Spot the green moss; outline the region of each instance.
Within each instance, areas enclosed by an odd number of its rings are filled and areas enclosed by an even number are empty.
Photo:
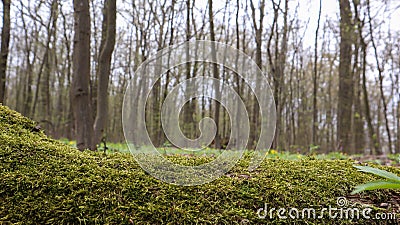
[[[0,222],[9,222],[23,224],[176,224],[280,224],[284,223],[309,224],[341,224],[365,223],[365,221],[331,220],[312,219],[308,220],[293,219],[279,220],[276,215],[273,219],[259,219],[256,211],[266,204],[271,207],[299,208],[315,207],[316,210],[329,205],[336,207],[336,198],[347,196],[357,184],[376,179],[372,175],[357,172],[351,160],[319,160],[307,158],[296,161],[277,159],[266,159],[256,171],[247,172],[248,155],[228,174],[215,181],[205,185],[190,187],[175,186],[163,183],[144,172],[129,154],[118,153],[105,155],[94,152],[81,152],[62,143],[48,138],[35,128],[35,123],[4,106],[0,106],[0,176],[2,180],[0,184]],[[399,192],[390,191],[363,192],[360,196],[373,202],[386,202]],[[173,160],[180,161],[186,158],[171,156]],[[393,172],[399,174],[399,168],[389,168]],[[368,221],[368,223],[379,223],[379,221]]]

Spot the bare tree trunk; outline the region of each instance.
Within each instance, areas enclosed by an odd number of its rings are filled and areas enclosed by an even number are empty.
[[[3,23],[1,37],[0,61],[0,103],[4,104],[5,100],[6,85],[6,75],[8,56],[9,52],[10,32],[10,0],[2,0],[3,6]]]
[[[106,0],[104,3],[103,22],[105,26],[102,27],[106,29],[106,31],[101,33],[103,34],[102,39],[104,40],[104,44],[100,50],[98,70],[97,100],[97,104],[96,117],[94,125],[94,146],[100,143],[103,138],[106,138],[106,129],[108,117],[108,89],[110,72],[111,62],[111,58],[115,47],[116,27],[116,0]]]
[[[175,28],[174,29],[175,7],[175,1],[172,1],[171,9],[172,11],[171,15],[169,19],[170,34],[169,41],[168,45],[171,46],[173,45]],[[162,101],[163,103],[168,94],[168,88],[170,81],[170,75],[171,71],[168,69],[166,73],[166,79],[162,96]],[[164,133],[165,132],[160,131],[159,135],[160,143],[162,143],[162,144],[166,141],[166,137]],[[168,52],[167,65],[170,65],[170,52]]]
[[[271,51],[272,39],[273,39],[275,27],[279,25],[277,24],[278,16],[278,10],[276,6],[275,7],[275,2],[273,2],[274,15],[267,44],[267,50],[270,73],[272,74],[273,84],[273,89],[275,103],[277,108],[277,113],[278,111],[279,100],[278,97],[278,91],[279,87],[278,80],[276,77],[275,72],[276,74],[276,69],[273,61],[273,57]],[[280,122],[280,115],[278,112],[276,116],[276,121],[277,121],[275,134],[273,143],[272,144],[272,148],[277,149],[279,144]]]
[[[383,88],[383,70],[379,62],[379,58],[376,45],[373,34],[372,21],[370,10],[370,4],[369,0],[367,0],[367,7],[369,23],[370,33],[372,45],[374,52],[379,79],[379,88],[380,92],[381,100],[383,104],[383,113],[385,121],[385,126],[388,137],[388,145],[389,153],[393,153],[392,150],[392,145],[391,134],[389,125],[389,121],[387,113],[387,104]]]
[[[395,84],[397,88],[396,89],[398,101],[397,102],[397,114],[396,112],[397,118],[396,122],[397,126],[397,139],[396,146],[397,152],[395,153],[400,153],[400,62],[399,60],[398,70],[399,70],[396,75],[396,84]]]
[[[289,146],[291,146],[295,144],[296,142],[296,136],[295,117],[294,100],[294,96],[293,79],[295,71],[295,60],[297,56],[297,53],[294,53],[292,57],[292,62],[291,69],[289,75],[289,104],[290,104],[289,108],[288,117],[289,123],[288,121],[289,133]]]
[[[236,11],[235,26],[236,24],[236,49],[239,50],[240,48],[240,40],[239,19],[239,15],[240,5],[239,0],[237,0],[236,3],[237,10]],[[235,117],[236,123],[236,127],[231,127],[231,129],[235,129],[240,130],[240,126],[241,122],[240,113],[239,102],[236,102],[236,119]],[[239,74],[235,74],[235,87],[236,91],[241,98],[242,96],[241,82]],[[235,71],[238,71],[239,65],[239,54],[237,54],[235,58]],[[238,143],[239,138],[239,132],[235,138],[235,142],[233,143]]]
[[[395,123],[394,121],[395,129],[395,137],[396,139],[394,144],[395,146],[395,154],[396,154],[400,153],[400,60],[395,61],[393,52],[390,52],[390,56],[392,63],[391,68],[392,66],[392,71],[396,71],[396,66],[398,71],[391,76],[392,84],[392,90],[395,94],[393,99],[397,99],[396,106],[393,107],[393,114],[395,117]],[[400,46],[398,46],[396,54],[399,55],[400,53]],[[393,100],[393,104],[395,105],[395,100]]]
[[[58,14],[58,4],[57,0],[52,0],[51,5],[50,17],[48,22],[47,33],[47,40],[45,54],[43,58],[43,62],[41,66],[41,73],[43,73],[43,77],[37,81],[41,83],[40,94],[41,101],[39,117],[42,124],[42,127],[48,134],[53,135],[54,131],[54,125],[52,121],[51,112],[51,108],[50,82],[51,74],[53,74],[53,68],[55,64],[53,60],[56,55],[54,42],[51,41],[53,36],[54,41],[56,39],[56,35]],[[49,44],[52,43],[52,46]]]
[[[327,115],[328,129],[330,133],[328,136],[329,141],[328,144],[328,149],[334,149],[335,142],[334,137],[335,137],[334,132],[334,127],[332,107],[332,84],[333,70],[335,59],[336,57],[337,59],[337,53],[336,52],[332,59],[331,57],[330,59],[329,72],[328,89],[328,110]]]
[[[319,7],[318,18],[317,27],[315,33],[314,60],[314,64],[313,85],[313,114],[312,135],[312,143],[313,145],[317,144],[318,121],[317,98],[317,92],[318,88],[317,84],[318,70],[318,38],[320,23],[321,16],[322,0],[320,0],[319,3]]]
[[[349,0],[340,0],[340,19],[341,17],[340,26],[340,50],[339,73],[339,86],[338,109],[337,132],[338,150],[348,152],[351,147],[351,119],[353,100],[353,81],[351,72],[352,46],[352,37],[353,33],[352,26],[352,14]]]
[[[283,129],[284,129],[283,116],[284,96],[282,91],[284,86],[284,72],[286,60],[287,36],[288,31],[287,20],[287,12],[288,0],[285,0],[285,10],[283,14],[284,19],[282,31],[281,31],[280,31],[279,26],[276,26],[275,35],[276,33],[275,40],[275,80],[276,83],[275,90],[278,101],[276,102],[277,108],[277,122],[278,120],[277,131],[278,135],[276,141],[276,146],[278,150],[284,148],[284,141],[282,141],[284,136]],[[282,32],[282,37],[281,42],[279,45],[279,33]],[[278,5],[276,9],[280,11],[280,6]]]
[[[90,23],[89,0],[74,0],[74,18],[75,22],[74,27],[73,67],[73,80],[71,92],[76,130],[76,135],[77,147],[82,151],[86,149],[95,149],[93,142],[93,121],[89,88],[90,82]]]
[[[211,53],[213,62],[216,62],[216,58],[215,39],[214,22],[212,0],[208,0],[209,8],[209,15],[210,31],[210,35],[212,43],[211,42],[212,53]],[[220,103],[217,101],[215,101],[214,118],[216,124],[218,129],[217,133],[215,137],[215,143],[214,147],[217,149],[221,149],[221,142],[219,120],[220,122],[219,116],[220,118]],[[218,65],[214,63],[213,66],[213,74],[214,78],[219,80],[219,76]],[[220,90],[219,83],[215,82],[215,87],[216,98],[219,99],[221,95]]]
[[[278,17],[281,11],[281,1],[278,2],[272,1],[274,13],[273,22],[271,28],[271,32],[267,44],[267,51],[270,68],[273,80],[273,84],[274,90],[273,90],[276,107],[277,111],[276,118],[277,121],[276,126],[276,130],[272,147],[277,149],[281,147],[281,138],[283,125],[282,121],[283,101],[282,91],[284,86],[284,73],[286,61],[287,47],[287,41],[289,27],[288,24],[288,0],[284,0],[285,7],[283,13],[283,26],[282,31],[279,31]],[[271,48],[272,40],[275,35],[274,55],[272,57]],[[283,36],[279,39],[280,34]],[[278,43],[280,39],[281,43]]]
[[[41,100],[41,106],[43,107],[44,111],[39,112],[39,114],[42,118],[42,121],[46,121],[50,110],[50,96],[48,95],[49,91],[50,66],[49,63],[50,46],[52,34],[53,34],[52,29],[53,24],[52,21],[54,20],[55,14],[53,14],[53,8],[51,11],[48,22],[46,26],[47,30],[47,39],[45,45],[45,51],[43,55],[43,59],[40,65],[36,82],[36,88],[33,101],[32,112],[32,116],[36,115],[37,113],[36,111],[39,100]],[[41,93],[41,99],[39,99],[39,93]],[[48,129],[47,123],[44,129]],[[43,73],[45,77],[42,77]]]
[[[359,60],[360,56],[360,47],[362,51],[361,41],[362,35],[355,35],[354,38],[354,56],[353,69],[352,67],[354,78],[354,109],[354,113],[352,113],[352,131],[353,135],[352,139],[352,150],[351,154],[362,154],[365,146],[364,123],[363,119],[363,114],[361,103],[361,92],[362,88],[361,81],[361,77],[362,69],[360,68],[360,64]],[[361,22],[359,18],[359,5],[357,1],[353,1],[354,15],[355,22],[358,29],[354,31],[357,33],[362,32]]]
[[[396,152],[397,154],[400,153],[400,100],[398,100],[397,105],[397,121],[396,119],[397,127],[397,139],[396,146],[397,152]],[[398,85],[400,85],[399,83]]]
[[[263,22],[265,14],[264,10],[265,6],[265,0],[260,1],[259,13],[260,15],[259,19],[259,23],[257,26],[256,17],[256,10],[252,0],[250,0],[250,5],[252,12],[252,18],[253,24],[255,31],[256,53],[256,57],[255,61],[260,70],[262,70],[262,42]],[[253,129],[250,130],[250,147],[255,148],[256,141],[259,134],[259,129],[260,129],[258,124],[259,120],[259,107],[256,96],[254,96],[253,101],[253,107],[252,111],[251,124],[253,125]],[[260,89],[259,85],[260,81],[259,82],[259,77],[257,77],[255,91],[256,94]]]
[[[380,144],[379,146],[381,151],[379,152],[381,153],[375,153],[378,154],[382,154],[383,152],[383,150],[381,146],[382,141],[381,136],[381,110],[382,104],[381,106],[382,102],[380,101],[378,101],[377,112],[376,110],[377,114],[377,124],[375,129],[376,139],[379,144]]]
[[[193,99],[189,100],[184,108],[184,112],[183,125],[184,134],[189,138],[193,138],[193,130],[194,132],[193,125],[194,121],[193,120],[193,114],[192,103]],[[185,32],[186,36],[186,41],[189,41],[191,37],[191,22],[190,24],[191,18],[190,16],[191,12],[191,0],[187,0],[186,3],[186,28]],[[186,44],[185,49],[185,55],[186,59],[185,68],[185,72],[186,78],[187,80],[191,78],[191,65],[189,52],[190,52],[189,46],[190,45]],[[190,92],[189,88],[191,88],[191,85],[188,85],[185,90],[185,99],[189,98],[186,94]]]
[[[361,87],[362,93],[365,118],[367,123],[368,135],[371,150],[373,154],[380,154],[380,150],[379,141],[377,138],[372,122],[371,114],[370,109],[370,103],[368,95],[367,84],[366,72],[367,62],[367,45],[364,38],[362,34],[362,29],[364,25],[364,24],[360,19],[358,14],[357,12],[356,18],[357,22],[357,26],[362,57],[361,62],[361,78],[362,76]]]
[[[160,101],[161,83],[161,79],[158,79],[154,84],[151,90],[152,92],[153,97],[152,102],[153,102],[152,107],[152,111],[153,115],[151,121],[148,122],[152,122],[151,127],[151,133],[152,141],[155,146],[160,146],[161,143],[159,138],[161,130],[161,105]],[[161,73],[162,69],[163,62],[162,61],[162,57],[157,57],[156,62],[155,75],[159,75]],[[160,29],[161,31],[159,37],[159,41],[162,41],[162,37],[163,29],[163,25]],[[159,42],[159,45],[157,50],[160,51],[163,47],[163,45]],[[157,77],[154,78],[157,79]]]
[[[71,76],[72,69],[71,48],[71,37],[67,29],[67,20],[66,15],[62,12],[64,11],[60,10],[60,14],[63,19],[63,44],[65,45],[66,51],[66,62],[65,62],[67,82],[67,90],[71,91],[72,82],[71,80],[72,74]],[[66,127],[65,125],[66,134],[65,134],[68,139],[72,139],[75,135],[74,136],[75,131],[74,116],[72,105],[73,105],[73,100],[74,99],[70,98],[66,101],[68,105],[67,105],[66,109]]]
[[[24,40],[25,48],[24,48],[26,68],[26,80],[24,88],[23,97],[23,107],[22,114],[29,117],[31,116],[31,112],[30,109],[32,101],[32,97],[33,69],[33,64],[35,61],[37,53],[37,45],[36,43],[35,48],[32,49],[32,41],[29,41],[29,37],[28,33],[29,33],[22,7],[21,6],[21,12],[20,10],[21,16],[22,25],[24,32],[24,36],[25,36]],[[37,38],[37,32],[34,32],[34,34],[31,34],[31,37],[36,40]],[[32,64],[31,60],[31,54],[34,56],[32,61],[34,62]],[[21,5],[22,6],[22,2]]]

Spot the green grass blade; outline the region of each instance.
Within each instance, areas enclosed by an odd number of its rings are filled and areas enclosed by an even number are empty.
[[[355,194],[360,192],[368,190],[385,189],[400,189],[400,184],[399,182],[387,181],[381,180],[377,180],[379,181],[374,181],[359,185],[356,186],[354,191],[350,194]]]
[[[368,173],[372,173],[373,174],[381,177],[384,178],[391,180],[391,181],[400,182],[400,177],[393,173],[383,170],[376,168],[375,168],[368,166],[353,166],[356,168],[360,171]]]

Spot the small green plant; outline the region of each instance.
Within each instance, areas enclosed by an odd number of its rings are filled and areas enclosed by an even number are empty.
[[[355,189],[351,194],[355,194],[364,191],[368,190],[385,189],[400,189],[400,177],[393,173],[383,170],[376,168],[375,168],[368,166],[353,166],[359,170],[359,171],[373,174],[386,179],[387,180],[379,180],[366,183],[356,186]]]
[[[169,148],[167,147],[172,147],[172,144],[168,141],[167,141],[163,143],[163,147]]]
[[[312,144],[309,146],[309,155],[315,155],[320,148],[320,146]]]

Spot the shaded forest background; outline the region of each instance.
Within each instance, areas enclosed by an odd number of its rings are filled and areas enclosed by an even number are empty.
[[[77,139],[79,149],[89,148],[95,149],[102,139],[112,142],[124,142],[121,117],[124,93],[130,80],[135,79],[134,72],[142,62],[160,49],[188,40],[214,40],[233,46],[250,55],[265,73],[269,81],[275,98],[277,113],[277,126],[273,149],[305,152],[311,149],[322,152],[341,151],[351,154],[360,153],[375,154],[400,153],[400,30],[392,30],[390,24],[398,21],[390,15],[400,10],[398,2],[379,0],[340,0],[336,1],[337,17],[321,18],[322,5],[326,1],[264,0],[219,1],[175,0],[140,1],[132,0],[99,0],[63,1],[59,0],[23,1],[2,0],[2,27],[0,69],[0,102],[37,121],[47,134],[55,138]],[[206,64],[189,63],[172,70],[156,83],[146,106],[147,126],[152,127],[150,134],[155,145],[162,146],[168,142],[160,126],[160,107],[168,92],[182,80],[197,76],[215,76],[234,87],[246,104],[252,127],[248,148],[253,148],[259,134],[259,110],[253,95],[243,81],[226,69]],[[190,101],[181,112],[181,128],[188,137],[194,138],[199,135],[198,123],[205,115],[214,118],[219,128],[213,145],[217,148],[223,148],[230,133],[229,119],[225,110],[212,100],[201,98]],[[305,2],[319,6],[317,26],[311,27],[299,8]],[[144,82],[150,82],[150,78],[134,80],[134,89],[139,91]],[[312,41],[305,33],[310,30],[315,34]]]

